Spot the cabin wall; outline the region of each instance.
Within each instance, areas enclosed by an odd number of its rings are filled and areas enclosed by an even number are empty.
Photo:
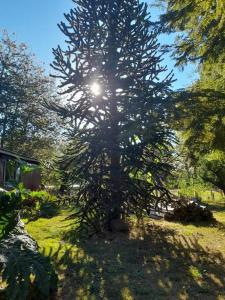
[[[0,187],[4,187],[5,181],[5,161],[1,159],[0,160]]]
[[[22,173],[21,176],[21,181],[24,185],[25,188],[35,191],[35,190],[39,190],[41,186],[41,177],[40,170],[38,169],[34,169],[33,171],[26,173]]]
[[[24,184],[25,188],[32,190],[37,190],[41,188],[41,175],[38,161],[26,159],[23,160],[22,157],[16,155],[12,153],[12,156],[10,153],[0,149],[0,187],[7,189],[11,189],[20,183]],[[23,169],[24,163],[20,163],[23,162],[27,163],[28,170],[26,173]]]

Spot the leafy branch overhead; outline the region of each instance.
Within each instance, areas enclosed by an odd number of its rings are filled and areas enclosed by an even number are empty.
[[[176,91],[174,94],[176,105],[175,117],[172,126],[181,133],[183,146],[186,148],[187,157],[198,172],[201,178],[206,182],[213,183],[218,188],[224,190],[224,178],[223,171],[224,163],[222,158],[225,152],[225,145],[224,141],[225,131],[225,51],[225,2],[221,0],[216,1],[212,0],[198,1],[199,0],[189,1],[191,0],[177,1],[170,0],[162,1],[160,0],[155,2],[163,5],[164,9],[160,19],[160,23],[165,33],[175,33],[174,51],[172,56],[176,61],[176,65],[183,67],[192,63],[198,64],[199,79],[183,91]],[[218,157],[214,154],[221,152],[220,159],[209,159],[209,157]]]
[[[225,34],[225,18],[224,14],[225,8],[225,2],[222,0],[206,0],[202,1],[196,0],[157,0],[156,3],[162,4],[166,11],[161,16],[161,24],[165,32],[176,32],[178,33],[175,45],[174,57],[177,59],[177,65],[182,65],[187,63],[200,60],[202,62],[213,60],[222,54],[224,54],[225,40],[224,38]]]

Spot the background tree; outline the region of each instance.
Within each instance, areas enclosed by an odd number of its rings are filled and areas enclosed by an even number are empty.
[[[163,183],[170,169],[170,165],[167,160],[170,155],[171,132],[167,125],[166,115],[167,107],[170,103],[170,95],[171,73],[162,80],[162,74],[166,69],[160,66],[163,54],[157,40],[157,33],[147,11],[147,5],[137,0],[95,0],[73,0],[75,7],[65,17],[68,22],[58,25],[66,37],[68,47],[63,51],[60,46],[54,50],[55,59],[52,65],[56,72],[55,76],[61,80],[59,87],[65,99],[61,105],[53,105],[55,110],[66,120],[68,143],[68,148],[61,163],[67,173],[67,180],[70,185],[79,183],[79,189],[76,199],[76,204],[79,209],[77,214],[82,228],[91,227],[98,231],[106,227],[111,230],[112,221],[131,211],[140,215],[154,207],[161,201],[165,202],[169,201],[169,194]]]
[[[224,167],[225,144],[224,140],[225,134],[225,90],[224,85],[225,79],[223,69],[219,68],[218,64],[210,64],[205,62],[201,67],[200,78],[195,84],[186,91],[178,96],[177,108],[179,112],[178,117],[178,122],[174,126],[179,130],[183,132],[182,137],[185,148],[189,150],[186,151],[187,157],[190,161],[192,166],[195,166],[200,173],[200,176],[206,181],[214,184],[217,188],[224,189],[223,186],[225,184],[223,171]],[[213,169],[213,178],[208,174],[212,174]]]
[[[225,167],[224,162],[225,144],[224,145],[225,129],[225,54],[224,48],[225,44],[225,2],[221,0],[217,1],[212,0],[200,1],[197,0],[193,1],[188,0],[180,1],[167,0],[163,1],[157,1],[164,5],[165,11],[161,17],[161,24],[165,32],[175,32],[177,37],[175,41],[173,56],[176,60],[177,66],[183,66],[188,63],[195,62],[199,64],[199,78],[194,84],[184,91],[176,93],[177,108],[176,115],[177,122],[173,123],[175,129],[183,132],[182,137],[187,156],[193,166],[197,169],[204,180],[214,184],[216,187],[221,188],[224,181],[224,175],[221,170]],[[209,176],[213,172],[213,176]]]
[[[18,152],[27,156],[37,156],[41,158],[43,150],[49,148],[54,142],[55,115],[42,105],[49,100],[52,95],[52,84],[48,77],[44,75],[44,70],[35,63],[34,55],[29,54],[26,44],[18,44],[3,31],[0,43],[0,146],[12,151]]]
[[[222,191],[225,196],[225,179],[224,181],[225,175],[225,153],[221,151],[217,150],[215,150],[210,153],[203,156],[199,161],[199,174],[203,180],[204,180],[209,183],[213,186],[216,187]]]
[[[177,61],[177,65],[181,65],[193,61],[200,61],[201,62],[215,60],[215,58],[219,58],[222,54],[224,60],[224,52],[225,42],[224,38],[225,34],[225,18],[224,14],[225,10],[225,2],[221,0],[157,0],[156,3],[160,4],[164,7],[165,11],[161,16],[161,23],[165,32],[174,32],[178,33],[175,43],[175,49],[174,56]]]

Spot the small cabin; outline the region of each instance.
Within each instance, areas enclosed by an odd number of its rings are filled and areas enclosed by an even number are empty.
[[[3,149],[0,149],[0,187],[5,188],[3,189],[9,190],[13,188],[19,184],[19,183],[23,183],[24,187],[31,190],[38,190],[41,186],[40,163],[39,161],[35,159],[22,156],[13,152],[7,151]]]

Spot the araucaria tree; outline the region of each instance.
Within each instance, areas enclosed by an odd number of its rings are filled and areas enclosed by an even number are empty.
[[[53,51],[55,59],[52,65],[56,72],[54,76],[60,79],[59,92],[64,95],[61,106],[53,105],[54,109],[63,117],[66,123],[68,146],[61,163],[68,186],[78,184],[79,188],[76,197],[77,215],[82,229],[87,227],[96,230],[111,229],[112,221],[132,212],[140,216],[154,207],[158,207],[160,202],[167,203],[170,199],[169,193],[164,186],[165,179],[170,170],[171,133],[167,125],[167,107],[170,103],[170,87],[173,75],[169,74],[162,79],[162,73],[167,69],[159,65],[162,59],[163,52],[157,41],[157,34],[147,9],[147,4],[142,3],[138,0],[74,0],[75,7],[65,17],[67,21],[58,25],[66,37],[67,49],[63,50],[60,46]]]

